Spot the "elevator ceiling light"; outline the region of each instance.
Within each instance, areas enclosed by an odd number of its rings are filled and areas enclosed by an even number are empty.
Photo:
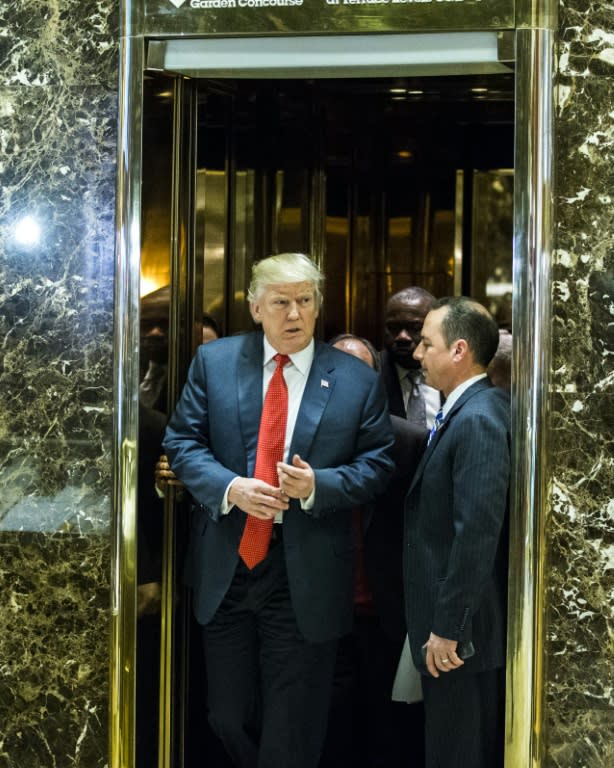
[[[249,38],[186,38],[148,41],[147,69],[172,72],[192,77],[241,78],[299,78],[415,76],[501,73],[511,71],[508,48],[504,43],[513,32],[458,32],[450,33],[323,36],[263,37]]]

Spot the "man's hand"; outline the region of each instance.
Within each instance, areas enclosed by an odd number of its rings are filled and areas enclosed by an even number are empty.
[[[278,462],[277,467],[280,488],[288,497],[296,499],[307,499],[313,492],[315,485],[315,475],[310,465],[301,459],[299,455],[295,454],[292,459],[292,465],[282,462]]]
[[[425,661],[428,670],[433,677],[438,678],[440,672],[449,672],[463,665],[464,661],[458,657],[456,650],[458,643],[455,641],[440,637],[431,632],[429,639],[423,647],[426,651]]]
[[[177,479],[168,462],[168,459],[166,455],[161,455],[155,467],[155,478],[156,486],[163,492],[165,491],[167,486],[171,485],[179,488],[183,488],[183,484]]]
[[[158,582],[150,582],[148,583],[137,585],[137,619],[145,615],[152,615],[159,612],[161,604],[161,584]]]
[[[281,511],[288,509],[289,503],[289,497],[278,488],[273,487],[261,480],[254,478],[240,478],[235,479],[228,491],[228,502],[238,507],[243,511],[248,514],[264,520],[272,519]]]

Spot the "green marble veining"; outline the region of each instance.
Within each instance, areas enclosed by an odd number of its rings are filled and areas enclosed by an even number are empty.
[[[102,768],[108,763],[108,710],[112,373],[115,166],[117,107],[117,3],[106,1],[53,0],[49,3],[15,0],[0,7],[0,304],[0,627],[0,768]]]
[[[549,436],[550,509],[547,536],[546,600],[545,765],[549,768],[605,768],[614,764],[614,556],[614,218],[612,214],[614,181],[614,116],[612,112],[612,91],[614,87],[614,7],[611,3],[577,1],[561,3],[556,129],[555,250],[553,263],[552,390]]]

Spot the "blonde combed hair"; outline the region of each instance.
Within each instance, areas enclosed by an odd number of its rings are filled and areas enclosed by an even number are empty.
[[[247,297],[250,303],[257,302],[269,285],[286,283],[312,282],[314,289],[318,309],[322,303],[322,286],[324,279],[324,275],[313,261],[305,255],[300,253],[282,253],[265,258],[253,265],[252,274]]]

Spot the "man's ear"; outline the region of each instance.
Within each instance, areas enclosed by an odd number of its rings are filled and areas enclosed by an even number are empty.
[[[456,361],[460,361],[466,358],[470,353],[468,345],[466,340],[462,339],[457,339],[453,344],[453,359]]]
[[[261,308],[259,302],[250,302],[249,306],[250,312],[255,323],[261,323]]]

